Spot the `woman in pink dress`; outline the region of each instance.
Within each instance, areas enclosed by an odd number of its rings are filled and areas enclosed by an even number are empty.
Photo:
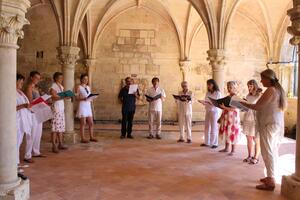
[[[220,120],[220,123],[219,134],[223,136],[225,140],[225,147],[224,149],[219,151],[220,152],[228,152],[231,144],[231,152],[228,154],[231,156],[234,154],[235,150],[235,146],[237,143],[239,138],[240,132],[240,119],[239,110],[235,108],[227,107],[222,104],[221,107],[223,110]],[[237,85],[235,81],[230,81],[228,82],[227,83],[227,89],[230,97],[236,95]]]

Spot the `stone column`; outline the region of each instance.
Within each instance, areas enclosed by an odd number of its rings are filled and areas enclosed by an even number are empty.
[[[217,83],[220,89],[221,93],[224,93],[224,81],[225,73],[224,69],[225,61],[225,51],[222,49],[209,49],[211,50],[207,51],[208,55],[207,61],[208,59],[212,68],[212,76],[213,78]]]
[[[75,85],[74,80],[75,70],[75,66],[76,62],[79,58],[79,54],[80,48],[76,47],[68,46],[62,46],[57,48],[58,52],[58,58],[61,63],[62,67],[62,71],[64,76],[64,89],[66,90],[70,90],[74,91],[74,87]],[[66,99],[65,102],[65,115],[66,129],[66,133],[73,133],[74,131],[74,110],[73,103],[71,99]]]
[[[182,73],[183,79],[181,80],[186,81],[190,81],[191,65],[191,61],[187,59],[183,60],[182,59],[179,63],[180,65],[180,69]]]
[[[84,62],[85,66],[88,68],[89,84],[90,88],[92,88],[92,79],[93,75],[95,72],[96,68],[95,63],[96,63],[96,59],[85,59]]]
[[[25,24],[30,24],[25,18],[25,14],[30,6],[30,2],[27,0],[1,0],[0,3],[0,83],[0,92],[2,96],[0,99],[0,113],[2,113],[0,117],[0,200],[5,199],[29,199],[29,181],[21,181],[17,176],[17,162],[16,157],[17,153],[16,106],[16,77],[17,47],[18,49],[17,42],[18,38],[22,38],[24,35],[22,28]]]
[[[295,173],[290,176],[283,176],[282,178],[282,182],[281,191],[282,195],[286,197],[290,200],[298,200],[300,196],[300,127],[298,122],[297,124],[296,143],[296,160]],[[300,0],[293,0],[293,8],[288,11],[288,15],[290,16],[292,22],[292,26],[288,27],[288,32],[294,36],[289,42],[293,45],[298,45],[298,49],[300,49]],[[297,113],[297,122],[300,120],[300,99],[298,96]],[[299,63],[298,67],[300,67],[300,63],[299,54],[300,52],[298,50],[298,59]],[[298,70],[298,77],[300,77],[300,70]],[[300,87],[298,87],[298,94],[300,94]],[[298,79],[298,85],[300,85],[300,79]]]

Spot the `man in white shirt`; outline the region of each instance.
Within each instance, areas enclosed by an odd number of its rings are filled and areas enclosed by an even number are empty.
[[[149,109],[148,113],[149,121],[149,129],[150,135],[149,133],[148,139],[150,139],[154,138],[154,135],[157,139],[161,139],[161,129],[162,109],[162,102],[165,98],[166,96],[165,91],[161,88],[159,86],[159,80],[156,76],[152,79],[152,83],[153,87],[149,88],[146,93],[146,98],[149,103]]]
[[[181,96],[181,98],[177,100],[176,101],[178,105],[178,114],[180,133],[180,137],[178,141],[179,142],[184,142],[184,134],[186,130],[187,136],[187,143],[191,143],[192,141],[192,130],[191,132],[192,126],[192,90],[191,92],[188,88],[188,83],[185,81],[184,81],[181,83],[182,91],[179,92],[179,96]]]

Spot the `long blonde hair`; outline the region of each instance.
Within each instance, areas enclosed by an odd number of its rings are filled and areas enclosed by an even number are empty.
[[[279,100],[279,107],[281,110],[285,110],[287,106],[287,102],[286,95],[284,90],[279,82],[278,78],[277,78],[275,73],[274,71],[270,69],[267,69],[262,72],[261,73],[261,77],[263,77],[269,79],[271,81],[271,85],[278,91],[280,95]]]

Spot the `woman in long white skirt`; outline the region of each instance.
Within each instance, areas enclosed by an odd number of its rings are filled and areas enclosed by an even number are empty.
[[[93,117],[91,105],[91,101],[87,98],[91,93],[90,87],[88,85],[88,75],[86,74],[82,74],[80,78],[80,80],[81,84],[78,86],[77,91],[77,99],[79,102],[79,106],[77,112],[77,116],[80,120],[80,127],[81,143],[89,143],[89,141],[93,142],[97,142],[97,139],[94,137],[93,132]],[[88,124],[89,130],[90,139],[89,140],[85,139],[84,132],[86,123]]]
[[[20,163],[19,154],[20,147],[22,143],[24,135],[25,134],[30,136],[32,129],[32,113],[30,110],[30,104],[28,99],[24,93],[23,93],[22,89],[25,78],[25,77],[20,74],[17,74],[16,86],[17,86],[16,90],[17,90],[16,108],[17,112],[16,120],[17,124],[17,164],[19,164]]]
[[[38,121],[35,114],[33,114],[32,121],[33,125],[32,130],[30,136],[26,134],[26,152],[25,156],[24,161],[28,163],[33,163],[32,157],[40,158],[41,157],[45,157],[40,151],[40,146],[42,134],[43,124]],[[36,71],[31,71],[30,74],[28,82],[26,86],[25,93],[30,103],[34,101],[36,99],[40,97],[40,94],[37,85],[40,81],[41,77],[40,73]]]
[[[261,82],[267,89],[259,100],[256,104],[252,104],[242,103],[246,106],[252,109],[257,111],[256,115],[257,119],[257,125],[260,136],[261,152],[266,168],[267,173],[267,177],[260,179],[262,183],[261,185],[257,185],[256,188],[262,190],[269,190],[273,191],[275,188],[275,178],[278,153],[278,149],[280,141],[284,134],[284,110],[286,107],[286,98],[285,93],[276,76],[275,72],[271,69],[267,69],[261,73]]]

